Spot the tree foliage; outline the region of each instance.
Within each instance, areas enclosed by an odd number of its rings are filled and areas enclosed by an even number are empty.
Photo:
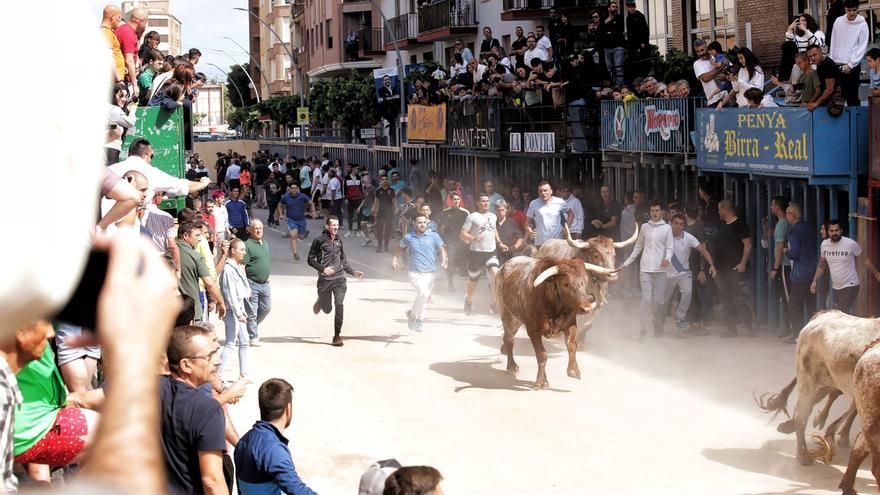
[[[342,127],[349,133],[357,127],[371,127],[378,121],[377,106],[373,80],[369,74],[363,74],[353,71],[347,78],[339,77],[329,80],[317,80],[312,83],[309,95],[309,107],[316,125],[323,127]]]
[[[267,115],[274,121],[282,126],[295,126],[297,121],[296,110],[301,104],[301,99],[299,95],[292,96],[276,96],[262,101],[257,107],[260,112]]]
[[[251,96],[250,81],[246,72],[250,68],[248,63],[243,65],[233,65],[228,72],[227,83],[227,93],[233,106],[237,108],[246,107],[256,103],[256,98]]]
[[[653,70],[654,77],[659,81],[665,82],[676,81],[684,79],[690,83],[692,88],[698,87],[693,68],[694,57],[690,56],[685,52],[676,48],[670,48],[665,56],[660,55],[659,51],[656,46],[652,46],[652,56],[655,60]]]

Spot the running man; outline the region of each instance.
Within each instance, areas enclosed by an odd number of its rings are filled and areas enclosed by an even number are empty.
[[[428,230],[428,216],[419,212],[414,219],[414,232],[408,233],[402,238],[395,250],[392,260],[392,268],[396,271],[399,267],[398,259],[403,249],[408,249],[409,269],[409,279],[416,290],[416,296],[412,304],[411,309],[406,312],[410,330],[417,331],[422,331],[422,319],[425,305],[432,292],[437,272],[437,260],[439,254],[442,270],[447,268],[447,254],[442,240],[436,232]],[[422,207],[429,210],[428,205]]]
[[[350,274],[358,279],[364,279],[364,273],[360,271],[353,271],[346,258],[341,240],[338,236],[339,220],[336,216],[331,215],[326,218],[324,231],[321,236],[313,241],[308,257],[308,264],[318,271],[317,289],[318,297],[313,306],[313,313],[317,314],[322,311],[328,315],[335,304],[333,346],[343,346],[343,341],[341,335],[344,313],[344,300],[347,288],[345,273]]]
[[[276,218],[280,218],[284,209],[289,230],[288,235],[293,256],[295,262],[300,261],[297,248],[298,240],[307,238],[309,233],[305,213],[306,207],[308,207],[312,216],[315,216],[315,210],[314,205],[308,196],[300,191],[298,183],[291,183],[288,188],[288,192],[283,195],[277,207]]]
[[[490,308],[493,313],[496,309],[494,299],[494,281],[500,266],[496,253],[497,246],[500,242],[496,228],[497,216],[489,212],[489,196],[485,193],[481,193],[477,205],[478,211],[468,215],[460,231],[460,239],[470,246],[467,255],[467,264],[468,280],[464,311],[466,315],[472,315],[472,302],[473,294],[479,280],[484,272],[488,270],[488,274],[490,289]]]
[[[672,217],[671,224],[673,238],[671,263],[665,267],[666,271],[664,306],[663,317],[667,314],[665,310],[669,305],[677,288],[681,296],[675,316],[676,325],[674,335],[678,337],[685,337],[687,333],[706,335],[705,330],[689,332],[689,325],[686,319],[692,298],[693,278],[690,266],[691,250],[695,250],[707,261],[709,268],[709,274],[714,278],[716,274],[714,263],[710,254],[704,245],[696,237],[685,231],[686,220],[683,215],[678,214]],[[701,269],[697,276],[699,283],[704,284],[706,280],[706,273]]]
[[[454,289],[453,279],[455,275],[459,274],[464,264],[463,255],[465,252],[465,247],[460,237],[460,232],[464,222],[470,213],[467,209],[461,207],[462,201],[460,194],[454,191],[449,194],[452,205],[451,207],[443,210],[440,215],[438,223],[439,232],[445,243],[450,261],[450,266],[446,269],[448,284],[448,290],[454,293]]]

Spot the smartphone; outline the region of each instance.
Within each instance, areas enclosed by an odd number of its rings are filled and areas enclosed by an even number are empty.
[[[68,302],[55,317],[58,320],[81,327],[87,330],[94,331],[96,327],[96,310],[98,297],[105,281],[109,258],[108,251],[93,250],[89,254],[85,268],[77,286]]]

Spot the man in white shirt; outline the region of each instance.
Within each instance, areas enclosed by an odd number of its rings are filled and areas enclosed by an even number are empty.
[[[834,22],[831,37],[829,57],[840,66],[840,71],[843,75],[841,84],[843,93],[849,106],[860,106],[859,91],[861,62],[865,56],[869,39],[869,28],[865,18],[858,14],[859,0],[844,0],[845,15],[838,17]]]
[[[497,216],[489,211],[490,202],[488,194],[484,193],[479,196],[477,204],[478,211],[469,214],[466,218],[459,234],[460,239],[468,245],[467,262],[468,281],[464,309],[466,315],[472,314],[472,298],[478,282],[484,272],[488,272],[490,291],[490,308],[494,313],[496,309],[494,301],[494,283],[500,264],[496,255],[496,249],[500,241],[497,230]]]
[[[668,307],[677,288],[681,296],[675,316],[676,320],[675,336],[684,337],[689,325],[686,318],[690,306],[692,295],[693,279],[689,264],[692,249],[697,250],[709,264],[709,274],[714,277],[716,273],[715,267],[710,254],[697,238],[685,231],[686,221],[685,217],[679,214],[674,216],[671,221],[671,228],[673,236],[672,257],[666,268],[666,284],[664,309]],[[706,281],[704,272],[700,272],[698,281],[702,284]],[[662,313],[665,317],[666,311]]]
[[[537,47],[536,40],[535,36],[530,34],[527,39],[527,49],[524,54],[524,60],[526,65],[528,66],[533,58],[537,58],[543,61],[548,59],[548,54],[543,48]]]
[[[538,197],[530,202],[526,214],[528,224],[526,229],[529,239],[533,240],[537,249],[548,240],[561,237],[563,217],[565,214],[565,220],[568,224],[572,223],[574,216],[565,201],[561,198],[553,196],[552,188],[548,181],[541,181],[538,187]]]
[[[570,224],[570,231],[573,239],[581,239],[584,226],[585,214],[580,199],[573,195],[571,192],[570,186],[566,185],[560,186],[560,195],[569,209],[573,213],[573,218]]]
[[[664,316],[664,303],[666,280],[666,268],[669,264],[673,253],[672,249],[674,240],[671,228],[662,218],[662,208],[659,202],[655,201],[650,204],[650,220],[642,225],[633,251],[624,263],[623,267],[630,266],[641,254],[640,267],[640,283],[642,292],[640,313],[641,328],[638,340],[643,343],[646,338],[648,329],[653,325],[655,338],[663,335],[662,327]]]
[[[852,314],[853,306],[859,293],[860,281],[856,268],[859,257],[862,253],[862,249],[856,241],[842,235],[842,226],[838,220],[830,220],[828,227],[828,238],[822,242],[820,250],[821,256],[810,289],[814,295],[817,290],[817,282],[827,269],[830,273],[831,283],[835,309]],[[871,261],[869,257],[864,257],[864,263],[876,280],[880,283],[880,274]]]
[[[693,44],[697,59],[693,64],[694,72],[697,78],[701,83],[709,105],[717,104],[728,93],[725,91],[719,92],[715,79],[721,71],[722,67],[717,68],[712,65],[711,58],[708,52],[708,45],[704,40],[696,39]]]
[[[535,27],[536,42],[536,46],[540,49],[544,50],[547,54],[546,58],[542,59],[544,61],[553,61],[553,50],[552,43],[549,38],[545,35],[543,26],[539,25]],[[527,65],[529,62],[529,58],[526,61]]]
[[[240,187],[240,181],[241,167],[237,161],[233,161],[228,168],[224,179],[230,189]]]

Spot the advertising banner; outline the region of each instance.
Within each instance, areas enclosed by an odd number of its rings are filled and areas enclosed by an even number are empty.
[[[408,120],[407,136],[410,141],[446,141],[446,118],[447,108],[445,103],[437,105],[421,105],[411,104],[408,108]]]
[[[377,101],[380,105],[384,103],[399,105],[399,98],[398,71],[396,66],[389,68],[382,68],[373,70]]]
[[[713,109],[701,109],[697,111],[697,143],[697,168],[774,175],[797,176],[810,176],[814,170],[812,113],[800,108],[745,109],[727,109],[720,111]]]
[[[689,149],[688,137],[689,127],[693,125],[693,112],[696,105],[702,104],[702,100],[686,98],[670,98],[666,99],[636,100],[627,102],[610,100],[601,102],[601,149],[611,151],[623,151],[657,153],[687,153]]]

